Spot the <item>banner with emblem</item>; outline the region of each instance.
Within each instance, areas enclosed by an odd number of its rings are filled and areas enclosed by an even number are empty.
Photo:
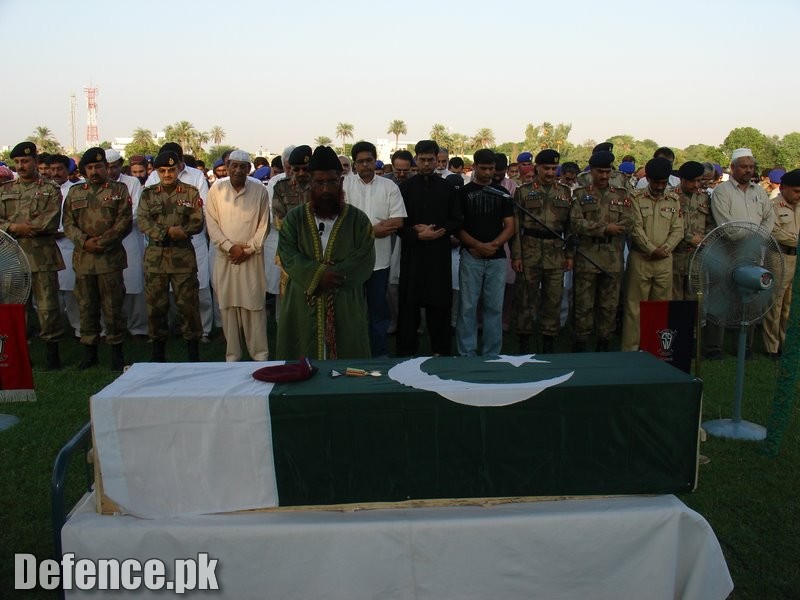
[[[694,352],[694,331],[697,309],[697,301],[675,301],[640,301],[640,349],[649,353],[687,373],[691,373],[691,363]]]
[[[25,319],[25,306],[21,304],[0,304],[0,401],[32,401],[36,399],[33,382],[33,378],[26,336]]]

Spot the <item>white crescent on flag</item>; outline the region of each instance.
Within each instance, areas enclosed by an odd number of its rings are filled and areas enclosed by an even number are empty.
[[[388,377],[404,385],[436,393],[454,402],[472,406],[505,406],[528,399],[553,386],[563,383],[572,377],[575,371],[550,379],[516,383],[479,383],[450,379],[443,379],[435,375],[428,374],[421,370],[421,365],[431,357],[411,358],[396,365],[389,370]],[[486,361],[490,362],[507,362],[505,361]],[[528,361],[532,362],[545,362],[543,361]]]

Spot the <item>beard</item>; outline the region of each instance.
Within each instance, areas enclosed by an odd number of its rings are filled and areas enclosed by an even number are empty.
[[[311,203],[316,215],[322,218],[330,218],[334,217],[340,213],[344,199],[343,190],[336,192],[330,192],[326,191],[319,193],[312,192]]]

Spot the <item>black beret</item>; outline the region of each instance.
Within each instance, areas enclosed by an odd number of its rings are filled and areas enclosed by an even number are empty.
[[[705,170],[702,164],[696,161],[686,161],[678,170],[678,175],[681,179],[692,180],[702,176]]]
[[[483,148],[485,149],[480,149],[474,153],[473,158],[473,162],[476,164],[495,164],[495,153],[491,150]]]
[[[501,153],[495,153],[495,167],[500,170],[508,168],[508,158],[505,154]]]
[[[308,171],[328,171],[332,170],[338,173],[342,173],[342,165],[337,155],[333,149],[327,146],[318,146],[314,151],[312,156],[308,164]]]
[[[312,150],[310,146],[306,145],[299,145],[290,154],[288,158],[288,165],[307,165],[312,157]]]
[[[159,149],[159,153],[170,151],[175,153],[179,158],[183,158],[183,150],[179,143],[173,142],[167,142]]]
[[[79,165],[81,169],[86,165],[101,162],[106,163],[105,149],[98,147],[87,149],[80,160]]]
[[[180,161],[179,157],[175,152],[171,151],[163,151],[156,156],[153,164],[155,168],[162,167],[171,167],[176,166]]]
[[[654,158],[648,161],[645,166],[645,171],[647,178],[656,181],[662,181],[668,179],[672,172],[672,163],[668,160],[659,156],[658,158]]]
[[[606,152],[611,152],[613,149],[613,143],[609,142],[603,142],[598,144],[593,148],[592,153],[596,153],[605,151]]]
[[[25,157],[35,157],[37,154],[37,148],[33,142],[26,141],[18,144],[12,149],[10,154],[10,158]]]
[[[781,178],[781,185],[786,186],[800,186],[800,169],[796,169],[786,172]]]
[[[546,149],[541,151],[536,155],[535,160],[535,164],[540,165],[555,165],[559,164],[560,155],[557,151],[550,149]]]
[[[612,152],[601,150],[592,154],[589,160],[589,166],[592,168],[600,168],[602,169],[611,168],[615,158]]]

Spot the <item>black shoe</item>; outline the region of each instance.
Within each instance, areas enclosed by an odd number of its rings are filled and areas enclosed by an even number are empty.
[[[723,354],[721,350],[710,350],[706,351],[704,356],[706,360],[712,361],[723,360]]]
[[[95,345],[88,345],[84,347],[84,358],[78,366],[78,370],[84,370],[98,365],[98,347]]]
[[[187,354],[189,362],[199,362],[199,344],[198,340],[188,340],[187,343]]]
[[[553,353],[554,348],[555,336],[550,336],[542,335],[542,353],[546,354]]]
[[[123,371],[124,365],[123,344],[115,344],[111,346],[111,371]]]
[[[529,353],[529,339],[530,339],[528,335],[518,335],[519,343],[518,352],[521,356]]]
[[[165,347],[166,343],[162,340],[160,341],[154,340],[150,362],[158,363],[162,363],[167,362],[165,354]]]
[[[602,340],[597,340],[596,347],[596,352],[608,352],[609,350],[609,340],[605,339],[606,340],[600,339]]]
[[[61,365],[58,342],[47,342],[46,370],[51,371],[61,369]]]
[[[572,351],[574,353],[581,353],[586,351],[586,342],[582,340],[577,340],[573,342]]]

